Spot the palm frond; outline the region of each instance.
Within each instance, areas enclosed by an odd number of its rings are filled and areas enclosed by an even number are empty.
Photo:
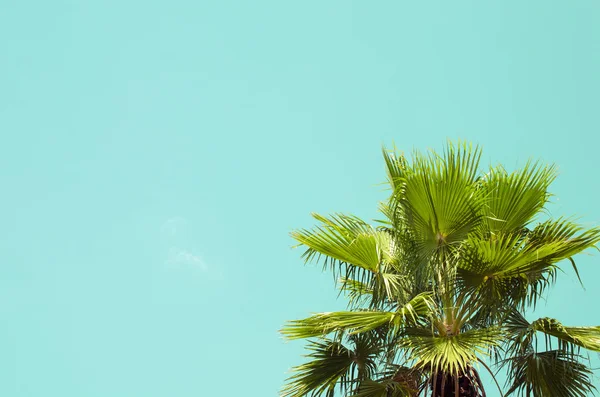
[[[481,186],[486,198],[486,203],[484,207],[486,215],[483,224],[488,232],[495,233],[509,233],[523,229],[529,222],[544,206],[547,202],[549,197],[548,188],[556,176],[556,167],[543,165],[539,163],[528,162],[524,168],[509,174],[501,167],[492,168],[490,172],[482,179]]]
[[[383,379],[378,381],[372,380],[366,380],[360,384],[359,390],[355,393],[350,395],[352,397],[416,397],[419,389],[410,387],[408,384],[390,379]]]
[[[507,368],[509,393],[529,396],[583,397],[594,390],[590,369],[581,362],[580,348],[600,352],[600,327],[569,327],[550,317],[529,322],[521,315],[534,307],[550,288],[567,259],[580,277],[573,257],[600,243],[600,228],[583,226],[568,218],[541,221],[539,217],[551,197],[549,187],[556,177],[556,167],[530,161],[520,170],[510,173],[498,165],[482,176],[479,167],[481,148],[461,142],[447,145],[442,154],[417,152],[409,159],[395,149],[383,153],[391,194],[379,207],[384,219],[372,225],[352,215],[335,214],[327,216],[312,214],[318,223],[316,228],[293,231],[292,236],[303,249],[304,260],[320,262],[339,280],[340,293],[350,300],[347,311],[319,313],[304,319],[287,322],[281,332],[286,339],[318,338],[309,344],[309,362],[295,368],[282,392],[284,397],[318,396],[383,397],[415,396],[430,391],[432,396],[461,395],[486,396],[478,371],[477,361],[492,373],[483,358]]]
[[[546,350],[552,350],[552,341],[551,337],[556,338],[556,343],[559,350],[574,354],[577,348],[581,347],[596,352],[600,351],[600,326],[586,327],[573,327],[565,326],[556,319],[546,317],[538,319],[530,323],[518,311],[514,311],[506,318],[505,327],[509,334],[509,341],[510,351],[519,354],[536,347],[537,333],[539,332],[545,335]]]
[[[366,301],[373,300],[374,291],[370,284],[344,277],[339,280],[341,291],[345,292],[349,299],[349,303],[350,307],[358,307],[366,302]]]
[[[286,383],[281,392],[281,396],[286,397],[303,397],[307,395],[333,397],[337,386],[347,386],[348,378],[350,370],[354,362],[352,352],[340,343],[330,340],[324,340],[320,341],[310,341],[307,348],[310,352],[307,356],[311,361],[293,368],[291,376],[286,381]]]
[[[428,258],[436,252],[445,250],[462,241],[480,222],[480,207],[483,203],[476,187],[475,180],[481,153],[479,148],[461,144],[455,146],[449,143],[443,157],[431,153],[428,157],[415,152],[411,167],[404,171],[401,187],[397,187],[394,192],[394,200],[397,204],[397,216],[401,217],[408,228],[423,258]]]
[[[476,290],[491,306],[498,305],[518,306],[525,303],[535,306],[538,297],[553,281],[559,262],[595,245],[600,241],[600,228],[585,229],[565,219],[559,219],[555,221],[547,221],[537,226],[531,231],[526,233],[518,232],[510,234],[499,233],[485,239],[473,235],[463,244],[460,259],[458,263],[458,277],[468,290]]]
[[[544,222],[536,226],[527,236],[528,245],[534,248],[542,249],[548,246],[552,247],[553,252],[548,254],[546,258],[554,262],[569,258],[585,250],[593,247],[600,242],[600,228],[596,227],[590,228],[585,228],[566,218],[560,218]]]
[[[405,275],[398,274],[397,270],[384,265],[380,272],[374,273],[369,277],[363,278],[363,281],[356,280],[346,277],[341,277],[339,281],[341,291],[346,293],[349,298],[350,307],[357,308],[367,303],[369,308],[383,310],[404,304],[410,299],[410,293],[413,291],[411,279]]]
[[[297,339],[324,336],[333,332],[347,332],[351,334],[363,333],[384,326],[390,326],[394,328],[399,328],[409,324],[414,324],[421,318],[428,316],[434,309],[435,303],[429,295],[422,294],[415,297],[409,302],[394,312],[384,311],[346,311],[319,313],[305,319],[290,321],[280,332],[288,339]]]
[[[357,335],[352,335],[347,338],[347,346],[340,342],[325,338],[317,340],[310,341],[307,349],[311,352],[305,356],[312,360],[292,369],[293,374],[287,379],[286,384],[282,390],[282,396],[291,397],[297,397],[309,395],[314,396],[324,395],[328,397],[332,397],[336,389],[344,391],[355,390],[364,380],[369,379],[376,373],[377,367],[376,359],[383,352],[383,347],[379,342],[379,336],[374,333],[365,333]]]
[[[531,273],[544,271],[554,263],[555,256],[563,247],[562,242],[552,242],[542,245],[537,245],[528,244],[528,240],[522,238],[521,234],[509,234],[505,235],[498,235],[494,238],[488,239],[471,238],[465,244],[462,258],[458,265],[460,269],[479,276],[480,282],[484,282],[491,278],[501,278],[518,277]]]
[[[584,397],[596,390],[591,380],[592,371],[570,354],[560,350],[553,350],[539,353],[532,351],[516,356],[510,359],[508,378],[507,384],[510,388],[505,395],[532,396],[575,397]]]
[[[311,231],[304,229],[292,232],[291,236],[302,245],[307,248],[303,255],[307,262],[319,258],[323,255],[341,264],[347,264],[371,273],[377,273],[383,260],[395,260],[395,255],[389,250],[393,250],[393,244],[391,236],[387,233],[376,230],[365,222],[355,216],[340,214],[335,214],[328,217],[313,213],[313,217],[322,224]],[[348,272],[345,276],[352,276]]]
[[[388,181],[393,191],[394,191],[398,188],[401,188],[406,171],[408,167],[408,163],[403,153],[399,153],[395,148],[392,150],[387,150],[382,147],[382,151],[386,167],[388,177]]]
[[[499,345],[504,332],[498,327],[490,327],[485,329],[472,329],[456,335],[435,335],[429,330],[424,329],[418,330],[407,330],[405,337],[398,343],[409,352],[409,360],[415,360],[417,367],[426,368],[433,373],[438,372],[456,376],[466,371],[470,365],[477,361],[477,355],[487,356],[492,348]]]

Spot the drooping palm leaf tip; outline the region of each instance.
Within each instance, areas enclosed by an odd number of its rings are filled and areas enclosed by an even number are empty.
[[[323,262],[339,279],[339,287],[348,299],[348,311],[315,314],[305,319],[288,322],[281,331],[286,339],[309,338],[307,362],[294,368],[280,394],[285,397],[317,396],[376,397],[425,396],[486,396],[479,372],[485,370],[495,376],[491,367],[505,368],[509,376],[503,390],[498,382],[485,386],[504,396],[584,396],[595,393],[591,372],[579,348],[600,352],[600,327],[566,327],[555,319],[543,318],[530,322],[524,317],[549,290],[561,266],[573,267],[578,275],[573,256],[600,242],[600,229],[583,227],[566,218],[548,219],[544,209],[550,198],[548,189],[556,174],[555,167],[532,162],[514,173],[497,166],[482,171],[480,148],[466,143],[448,144],[442,153],[415,153],[410,160],[396,150],[383,152],[391,193],[389,199],[379,205],[384,220],[371,225],[353,216],[338,214],[328,216],[314,215],[319,224],[313,230],[297,230],[291,234],[304,250],[305,261]]]

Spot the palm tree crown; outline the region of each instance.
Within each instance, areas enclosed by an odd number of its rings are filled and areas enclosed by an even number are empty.
[[[501,395],[546,396],[584,396],[594,392],[591,370],[581,356],[581,348],[600,352],[600,327],[569,327],[550,317],[528,322],[525,317],[554,282],[560,265],[566,263],[577,271],[573,256],[600,242],[600,228],[586,228],[566,218],[548,219],[544,209],[550,198],[548,189],[556,174],[556,167],[530,162],[519,171],[509,172],[498,165],[480,173],[481,148],[466,143],[448,144],[442,154],[415,152],[410,160],[396,150],[383,152],[392,194],[379,206],[384,219],[373,226],[352,215],[312,215],[320,224],[311,230],[297,230],[291,234],[305,250],[303,256],[306,261],[320,261],[339,278],[339,287],[348,299],[348,311],[321,313],[287,323],[281,332],[288,339],[309,338],[307,362],[294,368],[281,393],[286,397],[341,395],[359,397],[436,396],[486,396],[478,371],[483,368],[491,372],[488,362],[507,371],[508,380],[503,391],[497,383]]]

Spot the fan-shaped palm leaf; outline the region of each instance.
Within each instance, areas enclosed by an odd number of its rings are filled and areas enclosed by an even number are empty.
[[[482,179],[481,186],[486,198],[484,209],[486,214],[484,220],[485,230],[494,233],[500,232],[507,233],[517,231],[527,225],[532,218],[543,208],[549,197],[548,188],[556,176],[556,166],[544,166],[538,163],[529,162],[524,168],[509,174],[501,167],[492,168],[490,172]]]
[[[458,276],[468,289],[477,290],[483,299],[487,300],[490,305],[520,305],[526,297],[529,303],[535,304],[535,300],[552,279],[558,262],[593,246],[600,241],[600,229],[595,228],[587,230],[565,219],[544,222],[528,233],[497,234],[488,239],[472,237],[465,242],[461,258],[458,262]]]
[[[548,317],[529,322],[520,313],[534,306],[553,283],[564,260],[569,260],[579,276],[573,257],[600,242],[600,228],[587,228],[566,218],[540,222],[536,217],[543,212],[550,196],[548,188],[556,175],[556,168],[529,161],[523,169],[510,173],[497,166],[479,175],[480,148],[463,143],[449,144],[441,155],[416,153],[410,161],[397,150],[383,152],[392,195],[379,206],[385,218],[376,228],[351,215],[314,216],[319,224],[315,229],[294,231],[291,236],[305,249],[304,260],[322,260],[340,281],[340,290],[350,298],[349,311],[316,314],[305,319],[288,322],[281,332],[288,339],[321,338],[310,345],[312,361],[295,368],[284,391],[286,397],[332,395],[338,389],[343,396],[366,397],[415,396],[415,391],[436,397],[484,397],[485,393],[476,366],[478,361],[492,374],[482,358],[487,355],[498,365],[508,368],[508,392],[537,397],[554,396],[558,397],[583,396],[593,391],[590,369],[580,360],[580,348],[600,352],[600,327],[570,327]],[[538,352],[540,336],[544,338],[546,351]]]
[[[509,381],[510,387],[506,395],[515,393],[520,396],[530,396],[575,397],[584,397],[594,392],[595,388],[591,381],[592,372],[588,367],[577,361],[575,357],[561,350],[554,350],[540,353],[530,352],[511,358],[509,369]]]
[[[481,153],[480,149],[463,144],[456,146],[449,144],[443,158],[432,153],[428,157],[415,153],[411,168],[405,170],[400,184],[395,188],[394,195],[398,214],[405,222],[423,259],[427,258],[439,251],[445,251],[454,244],[463,240],[480,222],[480,207],[483,203],[474,183]]]
[[[446,373],[455,376],[466,371],[468,367],[477,361],[477,355],[488,355],[491,348],[499,345],[504,332],[496,326],[484,329],[472,329],[456,335],[432,335],[431,330],[423,329],[408,329],[405,336],[399,343],[409,352],[409,360],[415,360],[417,367],[426,368],[434,372]]]
[[[366,282],[375,274],[384,273],[386,268],[396,264],[399,254],[396,249],[392,236],[384,231],[379,231],[358,218],[353,216],[338,214],[327,217],[313,213],[314,218],[321,222],[320,226],[312,230],[302,230],[293,232],[291,236],[307,249],[302,256],[308,261],[325,256],[325,263],[338,264],[345,278]],[[377,300],[382,297],[376,296]]]
[[[420,318],[430,316],[434,310],[435,304],[429,295],[422,294],[415,297],[409,302],[394,312],[378,311],[346,311],[323,313],[316,314],[305,319],[291,321],[280,331],[287,339],[296,339],[323,336],[333,332],[343,331],[352,334],[363,333],[384,326],[390,326],[394,328],[399,328],[409,324],[416,324]]]
[[[344,390],[350,390],[356,387],[356,382],[370,378],[376,369],[375,359],[380,353],[382,348],[373,335],[367,334],[351,336],[348,340],[351,347],[346,347],[342,343],[328,339],[323,339],[310,342],[307,348],[310,352],[307,356],[310,361],[292,369],[293,375],[289,377],[286,385],[282,391],[282,396],[289,397],[302,397],[307,395],[332,397],[337,386]]]
[[[577,327],[565,326],[556,319],[546,317],[538,319],[530,323],[518,311],[513,311],[507,318],[505,324],[505,328],[509,333],[511,351],[517,353],[521,353],[536,347],[536,336],[537,332],[543,333],[546,337],[546,350],[552,349],[552,343],[550,337],[556,338],[559,350],[573,353],[575,351],[574,347],[581,347],[593,351],[600,351],[600,326],[584,327]]]

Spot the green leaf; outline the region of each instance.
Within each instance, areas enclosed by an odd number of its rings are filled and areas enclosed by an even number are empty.
[[[340,278],[341,290],[346,293],[349,299],[349,304],[356,307],[360,305],[367,300],[373,300],[374,291],[372,287],[368,284],[357,280],[350,279],[350,278],[343,277]]]
[[[434,309],[435,304],[429,295],[422,294],[415,297],[409,302],[394,312],[378,311],[345,311],[322,313],[317,314],[305,319],[288,322],[281,332],[287,339],[295,339],[324,336],[333,332],[345,331],[351,334],[363,333],[384,326],[399,328],[407,324],[414,324],[421,318],[429,315]]]
[[[312,230],[300,230],[292,232],[292,237],[307,248],[303,256],[309,261],[320,255],[324,255],[330,258],[356,266],[373,273],[378,272],[382,260],[393,258],[391,236],[385,232],[377,231],[372,227],[358,218],[350,215],[337,214],[327,217],[317,214],[313,214],[314,218],[321,222],[321,225]]]
[[[507,383],[510,387],[506,395],[515,394],[522,396],[583,397],[595,392],[595,387],[591,381],[592,371],[586,366],[578,361],[571,355],[561,350],[554,350],[540,353],[530,352],[509,359],[510,364]]]
[[[405,157],[403,153],[398,153],[395,148],[390,151],[382,148],[384,160],[386,165],[386,169],[389,183],[393,191],[397,189],[402,188],[403,180],[405,176],[408,164]]]
[[[547,255],[546,259],[556,263],[557,262],[571,257],[587,249],[592,248],[600,241],[600,228],[596,227],[590,228],[585,228],[565,218],[559,218],[557,219],[544,222],[535,227],[527,236],[528,245],[534,248],[542,248],[548,246],[553,247],[553,252]]]
[[[321,395],[332,396],[336,388],[343,391],[347,391],[355,389],[357,385],[373,376],[377,368],[376,358],[381,354],[383,348],[376,334],[370,333],[365,333],[358,335],[353,335],[348,338],[348,348],[339,342],[328,339],[310,341],[308,347],[310,361],[292,369],[293,375],[288,378],[281,394],[287,397],[298,397],[308,395],[317,396]]]
[[[515,311],[506,319],[505,329],[510,333],[511,349],[513,351],[519,353],[535,348],[536,333],[539,332],[546,335],[546,349],[552,349],[550,336],[556,338],[559,350],[573,353],[575,350],[574,346],[581,347],[593,351],[600,352],[600,326],[584,327],[575,327],[565,326],[556,319],[546,317],[538,319],[530,323],[519,313]]]
[[[407,330],[407,334],[400,342],[401,346],[409,351],[409,360],[416,360],[416,367],[425,368],[432,372],[440,372],[455,375],[465,372],[470,365],[477,361],[477,355],[489,355],[490,349],[499,345],[503,335],[502,330],[497,326],[484,329],[472,329],[457,335],[435,335],[427,330]]]
[[[548,187],[556,178],[556,166],[544,166],[539,163],[528,162],[524,168],[509,174],[504,168],[500,167],[493,168],[481,181],[481,187],[486,197],[484,229],[493,233],[509,233],[518,231],[527,225],[532,218],[542,209],[549,199]]]
[[[559,262],[592,247],[600,241],[600,228],[585,229],[567,220],[560,218],[558,220],[544,222],[528,233],[496,234],[484,239],[474,234],[463,244],[458,266],[458,276],[460,281],[467,289],[478,292],[489,305],[508,305],[515,306],[527,302],[535,305],[535,301],[552,281]]]
[[[397,216],[401,218],[410,232],[423,259],[429,258],[437,252],[448,250],[465,239],[469,233],[479,225],[481,218],[480,209],[483,203],[475,182],[481,152],[479,148],[461,144],[455,146],[449,143],[442,158],[432,152],[428,157],[415,152],[411,166],[403,171],[401,182],[396,187],[393,200],[397,206]]]
[[[281,392],[282,397],[303,397],[310,394],[314,396],[324,395],[328,397],[333,397],[335,389],[339,382],[343,383],[348,381],[348,374],[353,364],[353,355],[351,351],[340,343],[329,340],[311,341],[308,348],[312,352],[306,356],[312,360],[308,362],[292,369],[293,374],[286,381],[286,383]]]
[[[319,313],[305,319],[288,322],[281,332],[288,339],[333,336],[334,340],[311,346],[321,353],[313,353],[311,362],[296,368],[285,389],[287,397],[338,395],[361,397],[386,397],[408,395],[403,386],[429,387],[434,395],[448,394],[463,386],[466,393],[482,394],[483,390],[475,363],[488,355],[492,361],[509,366],[510,393],[532,396],[584,396],[593,389],[590,370],[580,362],[580,347],[600,352],[600,327],[567,327],[554,319],[543,318],[530,323],[518,312],[533,307],[554,282],[564,261],[570,260],[579,278],[573,257],[600,242],[600,228],[583,226],[564,217],[535,224],[550,198],[549,187],[556,175],[556,167],[530,162],[523,168],[511,173],[497,166],[484,175],[479,171],[480,149],[465,143],[449,144],[443,153],[417,153],[409,160],[396,150],[383,152],[391,195],[379,207],[384,219],[375,227],[352,215],[314,216],[319,223],[315,229],[294,231],[291,236],[305,249],[303,256],[306,261],[321,261],[340,278],[340,288],[350,300],[349,310],[331,313]],[[391,371],[399,366],[419,374],[408,383]],[[545,339],[547,351],[539,353],[535,350],[544,343],[539,338]]]
[[[594,351],[600,352],[600,326],[584,327],[571,327],[563,326],[560,322],[555,319],[545,317],[537,320],[532,323],[532,328],[548,335],[555,337],[561,341],[568,343]]]
[[[360,388],[356,393],[351,395],[351,397],[413,397],[417,395],[418,389],[414,389],[405,383],[398,382],[391,379],[384,379],[378,381],[370,380],[366,380],[360,384]]]

